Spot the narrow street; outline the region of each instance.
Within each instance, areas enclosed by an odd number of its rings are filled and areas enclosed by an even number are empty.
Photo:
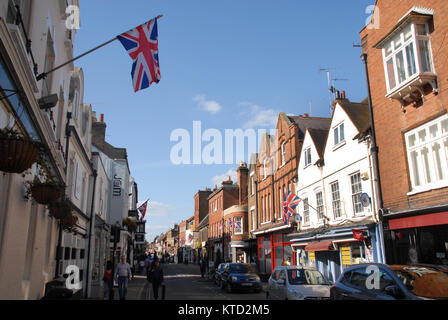
[[[163,264],[166,289],[166,300],[264,300],[265,294],[264,290],[260,293],[244,292],[228,293],[218,287],[210,280],[201,277],[198,265],[188,264]],[[133,280],[129,282],[128,291],[128,300],[154,300],[151,284],[148,284],[142,274],[137,274]],[[118,291],[115,287],[115,298],[118,298]],[[162,296],[160,291],[159,298]]]

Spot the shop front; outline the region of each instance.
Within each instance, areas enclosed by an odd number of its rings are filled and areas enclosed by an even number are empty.
[[[278,266],[282,266],[283,262],[288,261],[292,264],[296,263],[293,253],[292,246],[292,242],[287,240],[287,234],[283,233],[277,234],[265,235],[257,238],[258,250],[257,261],[258,259],[258,267],[259,273],[264,274],[268,274],[272,273],[273,269]]]
[[[330,230],[326,232],[312,235],[308,234],[303,236],[297,235],[291,239],[295,264],[303,266],[309,266],[317,269],[329,280],[335,282],[346,267],[356,264],[372,262],[383,262],[381,258],[381,252],[376,249],[379,241],[377,237],[378,227],[377,223],[372,225],[358,226],[355,228],[346,228],[334,230]]]
[[[418,263],[444,265],[448,265],[448,211],[404,217],[388,219],[388,227],[385,231],[385,235],[386,257],[389,264],[413,264]]]

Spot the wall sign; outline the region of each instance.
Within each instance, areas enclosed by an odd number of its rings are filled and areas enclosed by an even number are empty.
[[[122,179],[116,175],[114,175],[113,184],[112,195],[115,196],[121,196],[121,193]]]

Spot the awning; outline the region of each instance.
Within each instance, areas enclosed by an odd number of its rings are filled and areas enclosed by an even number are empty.
[[[312,242],[308,244],[305,248],[305,251],[330,251],[330,247],[332,246],[332,241],[319,241],[317,242]]]
[[[389,229],[392,230],[419,227],[438,225],[448,224],[448,211],[446,212],[442,212],[415,216],[395,219],[389,219]]]

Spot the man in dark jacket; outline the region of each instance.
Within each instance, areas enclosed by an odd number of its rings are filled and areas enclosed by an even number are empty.
[[[160,285],[164,286],[163,272],[163,268],[161,267],[159,259],[154,261],[154,266],[152,270],[152,278],[151,276],[154,298],[156,300],[158,300],[158,295],[159,287]]]

